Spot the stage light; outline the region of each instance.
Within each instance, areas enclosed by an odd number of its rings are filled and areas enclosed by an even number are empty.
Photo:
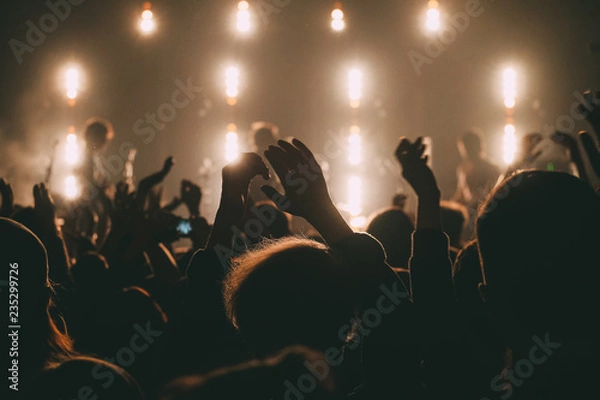
[[[67,164],[72,166],[77,164],[80,160],[80,150],[79,146],[77,142],[77,137],[75,133],[69,133],[66,138],[65,153],[65,159]]]
[[[341,5],[340,3],[336,3],[336,8],[332,11],[331,15],[332,19],[331,24],[331,28],[335,31],[339,32],[345,29],[344,14],[342,10],[341,9]]]
[[[358,108],[360,105],[360,100],[362,96],[362,72],[357,69],[352,69],[349,73],[349,91],[348,93],[350,101],[350,106],[353,108]]]
[[[503,156],[504,162],[508,165],[512,164],[514,160],[517,150],[517,140],[515,132],[516,132],[515,126],[511,124],[507,124],[504,129],[503,146]]]
[[[156,24],[154,20],[154,15],[150,8],[151,8],[151,4],[147,1],[144,5],[144,10],[141,15],[139,22],[139,28],[143,34],[149,34],[153,32],[156,28]]]
[[[350,128],[350,134],[348,138],[349,145],[348,152],[348,162],[352,165],[357,165],[361,163],[362,157],[362,140],[360,134],[360,128],[355,125]]]
[[[64,191],[63,193],[66,198],[70,200],[73,200],[80,196],[80,188],[75,176],[71,175],[65,178],[64,185]]]
[[[246,1],[241,1],[238,3],[237,20],[237,30],[242,33],[248,33],[251,29],[251,23],[250,21],[251,17],[249,9],[249,3]]]
[[[79,91],[81,87],[81,74],[80,70],[76,67],[69,67],[65,73],[65,85],[66,95],[69,100],[73,100],[77,98]]]
[[[362,210],[362,181],[360,177],[356,176],[351,176],[348,180],[348,190],[347,194],[348,198],[347,206],[347,210],[352,217],[356,217],[360,215]]]
[[[429,31],[436,32],[441,28],[440,13],[439,8],[439,4],[437,0],[430,0],[428,3],[428,9],[426,15],[426,27]]]
[[[226,90],[226,94],[228,98],[228,103],[231,104],[231,100],[235,100],[239,93],[239,68],[231,66],[226,69],[225,73],[226,77],[226,84],[225,82]],[[235,104],[235,102],[232,103]]]
[[[352,217],[350,220],[350,225],[353,229],[357,230],[362,229],[365,227],[367,220],[368,219],[364,216],[355,216],[357,217]]]
[[[517,77],[516,71],[512,68],[506,68],[503,73],[503,80],[504,102],[505,106],[510,109],[514,108],[516,103],[516,95]]]
[[[239,146],[238,141],[237,128],[235,124],[228,124],[228,132],[226,136],[225,151],[225,158],[227,162],[233,162],[238,158],[239,154]]]

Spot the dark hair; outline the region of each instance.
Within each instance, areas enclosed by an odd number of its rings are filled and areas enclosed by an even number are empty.
[[[243,399],[264,400],[289,398],[289,393],[293,393],[294,398],[298,398],[294,390],[307,400],[331,400],[340,398],[336,393],[336,387],[331,367],[324,360],[324,356],[320,353],[302,346],[293,346],[283,350],[279,353],[264,360],[253,360],[229,367],[221,368],[204,375],[196,375],[178,378],[173,381],[164,388],[159,396],[159,400],[184,400],[199,399],[206,400]],[[308,393],[302,392],[298,389],[298,382],[307,376],[314,381],[314,389]],[[325,366],[326,374],[318,379],[311,375],[306,365],[316,365]]]
[[[481,209],[477,224],[477,235],[489,310],[498,315],[509,315],[512,324],[517,324],[521,332],[530,333],[554,332],[558,336],[587,335],[596,338],[597,326],[590,316],[600,307],[596,286],[600,278],[598,263],[600,252],[600,198],[589,185],[573,176],[565,173],[538,171],[526,171],[514,175],[503,182],[491,193]]]
[[[468,212],[466,208],[459,203],[450,201],[441,201],[441,215],[444,232],[449,236],[451,246],[458,248],[461,248],[462,234],[464,228],[468,220]]]
[[[306,345],[318,349],[341,345],[346,338],[338,338],[338,329],[352,318],[355,309],[352,303],[352,296],[349,290],[342,285],[344,271],[325,245],[310,240],[292,237],[273,241],[266,241],[256,249],[248,252],[233,261],[233,267],[224,282],[224,297],[227,314],[250,348],[259,354],[268,354],[294,344]]]
[[[381,242],[385,250],[388,262],[391,266],[399,268],[407,268],[409,259],[411,255],[411,236],[414,230],[414,226],[412,222],[405,212],[400,209],[395,207],[391,207],[379,212],[372,217],[367,227],[366,231]]]
[[[25,397],[28,400],[53,400],[79,398],[83,392],[88,399],[93,394],[95,399],[104,400],[126,399],[131,400],[143,400],[144,397],[140,388],[134,379],[124,370],[114,365],[102,360],[89,357],[78,356],[45,368],[35,380],[30,390]]]

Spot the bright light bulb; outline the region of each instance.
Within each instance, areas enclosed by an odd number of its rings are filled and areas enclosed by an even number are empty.
[[[226,78],[225,87],[226,85],[226,94],[229,99],[232,99],[237,97],[239,93],[238,86],[239,88],[239,68],[231,66],[227,68],[225,72]]]
[[[226,134],[225,153],[225,158],[227,162],[231,162],[236,160],[238,158],[239,154],[238,136],[236,132],[231,130]],[[235,128],[230,126],[229,129]]]
[[[503,139],[503,159],[506,164],[509,165],[513,163],[517,150],[517,139],[515,133],[516,130],[513,124],[507,124],[504,129],[505,133]]]
[[[76,179],[73,175],[69,175],[71,176],[66,177],[64,183],[64,195],[67,199],[72,200],[77,198],[80,194],[80,190],[79,185]]]
[[[507,108],[514,108],[516,103],[517,87],[517,77],[516,71],[512,68],[506,68],[503,73],[503,85],[504,103]]]
[[[142,32],[147,34],[152,32],[154,31],[156,26],[154,21],[152,20],[154,19],[142,19],[140,23],[140,28]]]
[[[153,17],[153,12],[150,10],[144,10],[142,13],[141,17],[146,20],[154,18]]]
[[[360,104],[360,100],[362,96],[362,72],[357,69],[352,69],[349,73],[349,91],[348,93],[350,101],[351,108],[358,108]]]
[[[434,0],[428,3],[428,9],[426,15],[426,26],[427,30],[434,32],[438,31],[441,27],[441,14],[438,8],[440,4]]]
[[[347,209],[351,216],[355,217],[361,214],[362,208],[362,181],[360,177],[356,176],[351,176],[348,181],[348,198]]]
[[[341,31],[345,29],[345,22],[342,20],[332,20],[331,25],[332,29],[335,31]]]
[[[342,10],[338,9],[334,9],[331,14],[332,19],[336,20],[340,20],[344,18],[344,14]]]
[[[249,3],[246,1],[241,1],[238,3],[237,22],[237,30],[242,33],[246,33],[250,31],[251,27],[251,15],[249,9]]]

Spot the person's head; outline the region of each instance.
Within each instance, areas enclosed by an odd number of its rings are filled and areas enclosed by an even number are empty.
[[[450,245],[456,248],[462,248],[462,233],[468,221],[469,216],[466,207],[465,207],[459,203],[450,201],[441,201],[441,214],[444,231],[448,236],[450,240]]]
[[[38,376],[25,396],[26,400],[88,399],[107,400],[125,399],[130,400],[143,400],[144,397],[140,388],[134,379],[125,371],[117,366],[102,360],[89,357],[78,356],[45,368]]]
[[[94,252],[87,252],[77,259],[77,262],[71,267],[71,274],[75,283],[77,288],[87,293],[91,292],[96,293],[106,291],[109,283],[109,269],[107,261],[101,254]]]
[[[0,218],[0,269],[3,279],[9,280],[8,287],[13,287],[14,283],[18,283],[18,299],[19,303],[18,320],[23,322],[22,328],[19,335],[20,348],[19,352],[23,378],[27,378],[26,374],[42,368],[48,363],[58,360],[73,353],[72,343],[69,337],[60,332],[50,315],[50,308],[53,304],[53,297],[54,291],[48,276],[48,258],[45,247],[37,236],[23,225],[10,219]],[[9,312],[3,313],[0,322],[5,326],[10,325],[8,320]],[[5,304],[8,304],[8,288],[1,291]]]
[[[406,194],[402,193],[398,193],[393,196],[392,202],[392,206],[399,208],[403,210],[404,210],[405,206],[406,206],[407,198]]]
[[[267,149],[271,145],[275,145],[279,137],[279,130],[277,126],[271,123],[267,122],[254,122],[251,127],[251,135],[252,141],[258,154],[262,154],[263,151]]]
[[[524,136],[521,140],[520,152],[523,159],[533,154],[535,147],[543,140],[543,136],[540,133],[535,132],[529,133]]]
[[[480,133],[475,131],[468,131],[462,135],[458,143],[458,148],[462,158],[467,159],[475,159],[480,158],[483,152],[483,148]]]
[[[543,171],[525,171],[509,177],[494,190],[481,208],[477,223],[477,235],[485,285],[482,291],[486,299],[486,304],[493,318],[505,328],[509,340],[529,340],[533,334],[543,335],[549,332],[561,338],[582,337],[596,338],[598,333],[597,311],[600,306],[597,284],[600,279],[599,259],[600,255],[600,198],[589,185],[569,174]]]
[[[339,338],[339,329],[351,319],[355,311],[353,293],[344,283],[345,271],[339,260],[327,246],[310,240],[292,237],[272,242],[264,242],[260,247],[233,260],[233,266],[224,283],[224,297],[227,314],[239,332],[250,350],[260,355],[270,354],[287,346],[297,344],[305,345],[318,349],[325,349],[332,346],[340,346],[346,338]]]
[[[411,254],[411,236],[415,226],[405,212],[398,208],[392,207],[379,212],[373,216],[368,224],[366,231],[381,242],[385,250],[388,262],[391,266],[399,268],[407,268],[409,259]]]
[[[101,151],[114,136],[114,130],[112,124],[108,121],[98,117],[94,117],[86,121],[86,126],[84,136],[88,148],[93,151]]]
[[[329,400],[340,399],[332,367],[326,363],[322,354],[302,346],[294,346],[285,349],[273,356],[263,360],[251,360],[238,365],[218,369],[207,374],[187,376],[176,379],[163,388],[158,398],[160,400],[187,400],[198,399],[207,400],[240,399],[267,400],[273,399],[298,398],[309,400]],[[306,366],[318,366],[321,374],[317,379]],[[307,386],[313,389],[307,392]]]

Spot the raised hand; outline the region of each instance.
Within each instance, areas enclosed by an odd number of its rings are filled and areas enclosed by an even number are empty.
[[[600,177],[600,153],[596,144],[592,136],[587,132],[583,131],[579,133],[579,137],[586,152],[593,170],[597,177]]]
[[[48,189],[44,183],[34,185],[33,191],[34,201],[34,209],[41,231],[41,235],[51,235],[57,233],[55,205],[49,192]]]
[[[200,187],[192,182],[188,180],[183,180],[181,183],[180,200],[185,204],[191,216],[200,216],[200,205],[202,197],[202,192]]]
[[[593,93],[589,90],[583,93],[585,103],[579,106],[578,110],[581,114],[585,115],[587,120],[592,127],[599,141],[600,139],[600,91]]]
[[[248,190],[252,179],[256,176],[261,175],[265,180],[269,180],[269,172],[267,167],[259,155],[253,153],[242,153],[237,161],[227,164],[222,171],[222,193],[221,202],[231,209],[229,211],[234,211],[237,218],[241,218],[248,198]]]
[[[425,148],[422,142],[422,137],[420,137],[412,144],[407,138],[402,137],[396,150],[395,155],[402,167],[402,175],[415,191],[418,197],[427,196],[433,196],[439,199],[440,193],[435,177],[433,173],[427,164],[428,157],[423,155]]]
[[[156,185],[162,182],[171,170],[174,164],[174,160],[173,157],[168,157],[165,161],[161,170],[141,180],[138,186],[136,197],[137,206],[141,209],[143,208],[146,202],[147,197],[151,189]]]
[[[582,156],[576,138],[566,133],[561,132],[557,131],[551,137],[552,141],[557,144],[565,148],[569,151],[570,157],[573,162],[577,167],[579,178],[587,182],[590,182],[588,178]]]
[[[266,181],[269,177],[268,169],[261,157],[254,153],[242,153],[237,160],[226,165],[222,171],[222,191],[221,198],[215,221],[207,246],[209,248],[213,248],[218,245],[227,248],[231,246],[233,235],[232,228],[241,220],[248,201],[248,192],[251,180],[260,174]]]
[[[427,156],[423,156],[425,149],[420,136],[413,144],[407,138],[402,137],[395,153],[397,160],[401,163],[403,177],[407,180],[417,194],[418,198],[417,230],[427,229],[442,230],[441,220],[440,203],[441,194],[436,181],[435,176],[427,164]]]
[[[280,180],[285,191],[284,195],[278,192],[273,187],[266,185],[261,188],[263,192],[279,206],[292,214],[303,217],[309,221],[322,207],[332,207],[333,203],[330,197],[322,170],[311,151],[299,139],[293,139],[292,144],[282,140],[278,140],[278,146],[270,146],[264,153]],[[287,207],[282,206],[283,202]],[[280,200],[287,199],[287,201]]]
[[[7,217],[11,216],[14,211],[14,196],[13,192],[12,187],[4,178],[0,178],[0,196],[1,200],[0,207],[0,216]]]
[[[264,153],[280,180],[285,191],[284,195],[278,192],[272,187],[267,184],[260,189],[282,210],[304,218],[318,230],[321,235],[327,242],[332,243],[352,234],[352,230],[348,225],[339,212],[331,199],[323,173],[313,154],[304,143],[297,139],[293,139],[291,144],[282,140],[278,140],[278,146],[270,146]]]

